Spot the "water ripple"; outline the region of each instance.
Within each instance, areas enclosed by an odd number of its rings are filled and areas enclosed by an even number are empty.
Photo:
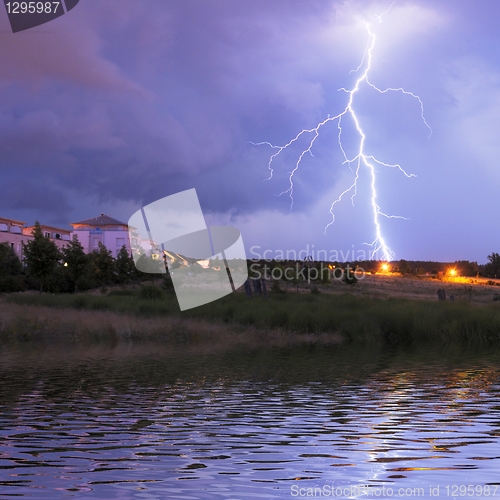
[[[381,485],[426,486],[454,484],[492,485],[499,471],[500,400],[499,371],[489,363],[476,362],[476,367],[434,366],[431,374],[426,367],[375,369],[361,381],[357,367],[342,365],[342,377],[308,380],[307,374],[293,383],[275,379],[185,377],[157,379],[157,371],[171,360],[152,359],[151,354],[147,358],[155,378],[154,385],[137,377],[124,386],[120,385],[129,372],[126,363],[98,384],[84,387],[67,376],[76,369],[73,363],[46,370],[35,380],[20,369],[3,370],[0,397],[0,495],[52,499],[55,490],[73,497],[85,492],[99,498],[192,498],[196,499],[241,498],[291,498],[293,483],[312,487],[355,485],[377,487]],[[85,381],[99,375],[103,361],[86,362]]]

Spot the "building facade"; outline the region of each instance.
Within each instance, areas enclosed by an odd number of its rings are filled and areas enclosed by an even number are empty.
[[[129,225],[102,213],[101,216],[72,223],[73,229],[72,235],[76,235],[83,247],[86,254],[99,249],[99,243],[105,246],[111,253],[112,257],[116,258],[121,248],[125,245],[129,254],[131,250],[130,245],[128,229]]]
[[[23,244],[26,244],[33,239],[32,232],[35,226],[26,226],[25,222],[0,217],[0,242],[10,246],[21,260],[23,259]],[[55,243],[60,250],[66,245],[70,239],[70,230],[63,229],[50,226],[41,225],[42,232],[45,236]]]
[[[74,235],[76,235],[86,253],[97,251],[101,242],[111,253],[115,259],[124,244],[129,254],[131,250],[128,229],[128,225],[104,214],[97,217],[72,223],[73,230],[59,228],[41,224],[41,229],[44,236],[52,241],[60,250],[65,247]],[[35,226],[28,226],[22,221],[0,217],[0,242],[9,245],[22,261],[23,257],[23,245],[34,239],[32,233]]]
[[[67,245],[71,238],[71,232],[70,230],[58,228],[41,224],[40,227],[44,236],[54,242],[57,247],[58,247],[59,251]],[[31,241],[32,238],[32,233],[35,226],[28,226],[23,229],[23,234],[26,238],[27,235]]]
[[[23,229],[25,226],[25,222],[0,217],[0,242],[8,245],[15,251],[19,258],[22,258],[23,247],[21,243],[27,243],[28,239],[23,234]]]

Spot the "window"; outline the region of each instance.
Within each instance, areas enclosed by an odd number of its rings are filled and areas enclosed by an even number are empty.
[[[116,244],[117,248],[120,248],[125,245],[125,239],[123,238],[116,238]]]
[[[93,241],[93,247],[94,249],[98,249],[99,238],[94,238]]]

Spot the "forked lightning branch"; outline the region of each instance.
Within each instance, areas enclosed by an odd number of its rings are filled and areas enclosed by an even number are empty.
[[[287,190],[282,191],[279,195],[288,194],[290,198],[290,211],[292,211],[294,202],[294,177],[306,156],[312,155],[313,147],[320,134],[321,129],[328,123],[336,122],[338,130],[338,145],[344,159],[343,164],[348,164],[353,174],[352,181],[331,204],[330,209],[331,219],[325,228],[325,235],[327,230],[335,221],[335,207],[346,197],[350,197],[352,205],[358,192],[358,182],[362,175],[368,175],[370,188],[369,192],[374,231],[371,243],[365,243],[370,247],[370,257],[390,260],[394,259],[394,253],[388,245],[386,239],[382,233],[381,218],[394,219],[392,218],[406,219],[399,215],[390,215],[382,210],[378,200],[376,167],[383,167],[397,170],[408,178],[416,175],[407,172],[398,164],[389,164],[377,158],[365,150],[365,141],[367,136],[355,108],[355,98],[362,86],[366,87],[381,94],[392,92],[399,93],[415,100],[419,107],[420,115],[424,126],[429,130],[429,138],[433,131],[425,119],[423,103],[419,96],[402,88],[391,88],[381,89],[372,83],[369,78],[376,41],[376,37],[371,28],[371,24],[367,23],[368,42],[360,64],[353,72],[360,74],[352,87],[338,89],[348,95],[346,107],[339,113],[334,116],[329,116],[312,128],[302,130],[286,144],[279,146],[266,141],[252,144],[257,145],[267,145],[276,150],[271,156],[268,163],[269,177],[265,180],[272,180],[274,172],[274,161],[286,150],[293,147],[299,140],[306,140],[307,147],[301,151],[289,173]],[[343,144],[343,121],[348,118],[352,120],[358,138],[356,153],[353,157],[349,157]],[[384,13],[376,19],[382,23]]]

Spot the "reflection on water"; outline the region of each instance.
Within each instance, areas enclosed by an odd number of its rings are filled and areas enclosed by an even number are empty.
[[[270,351],[234,352],[223,355],[198,354],[145,345],[120,344],[115,346],[12,346],[0,353],[0,496],[52,498],[88,495],[93,498],[146,498],[191,499],[294,498],[314,491],[330,497],[343,486],[341,498],[398,497],[398,488],[408,488],[406,496],[430,497],[429,488],[440,488],[439,495],[452,497],[453,486],[474,485],[473,498],[500,496],[500,442],[499,353],[441,354],[424,349],[420,352],[365,352],[356,348],[306,348]],[[423,495],[413,488],[424,488]]]

